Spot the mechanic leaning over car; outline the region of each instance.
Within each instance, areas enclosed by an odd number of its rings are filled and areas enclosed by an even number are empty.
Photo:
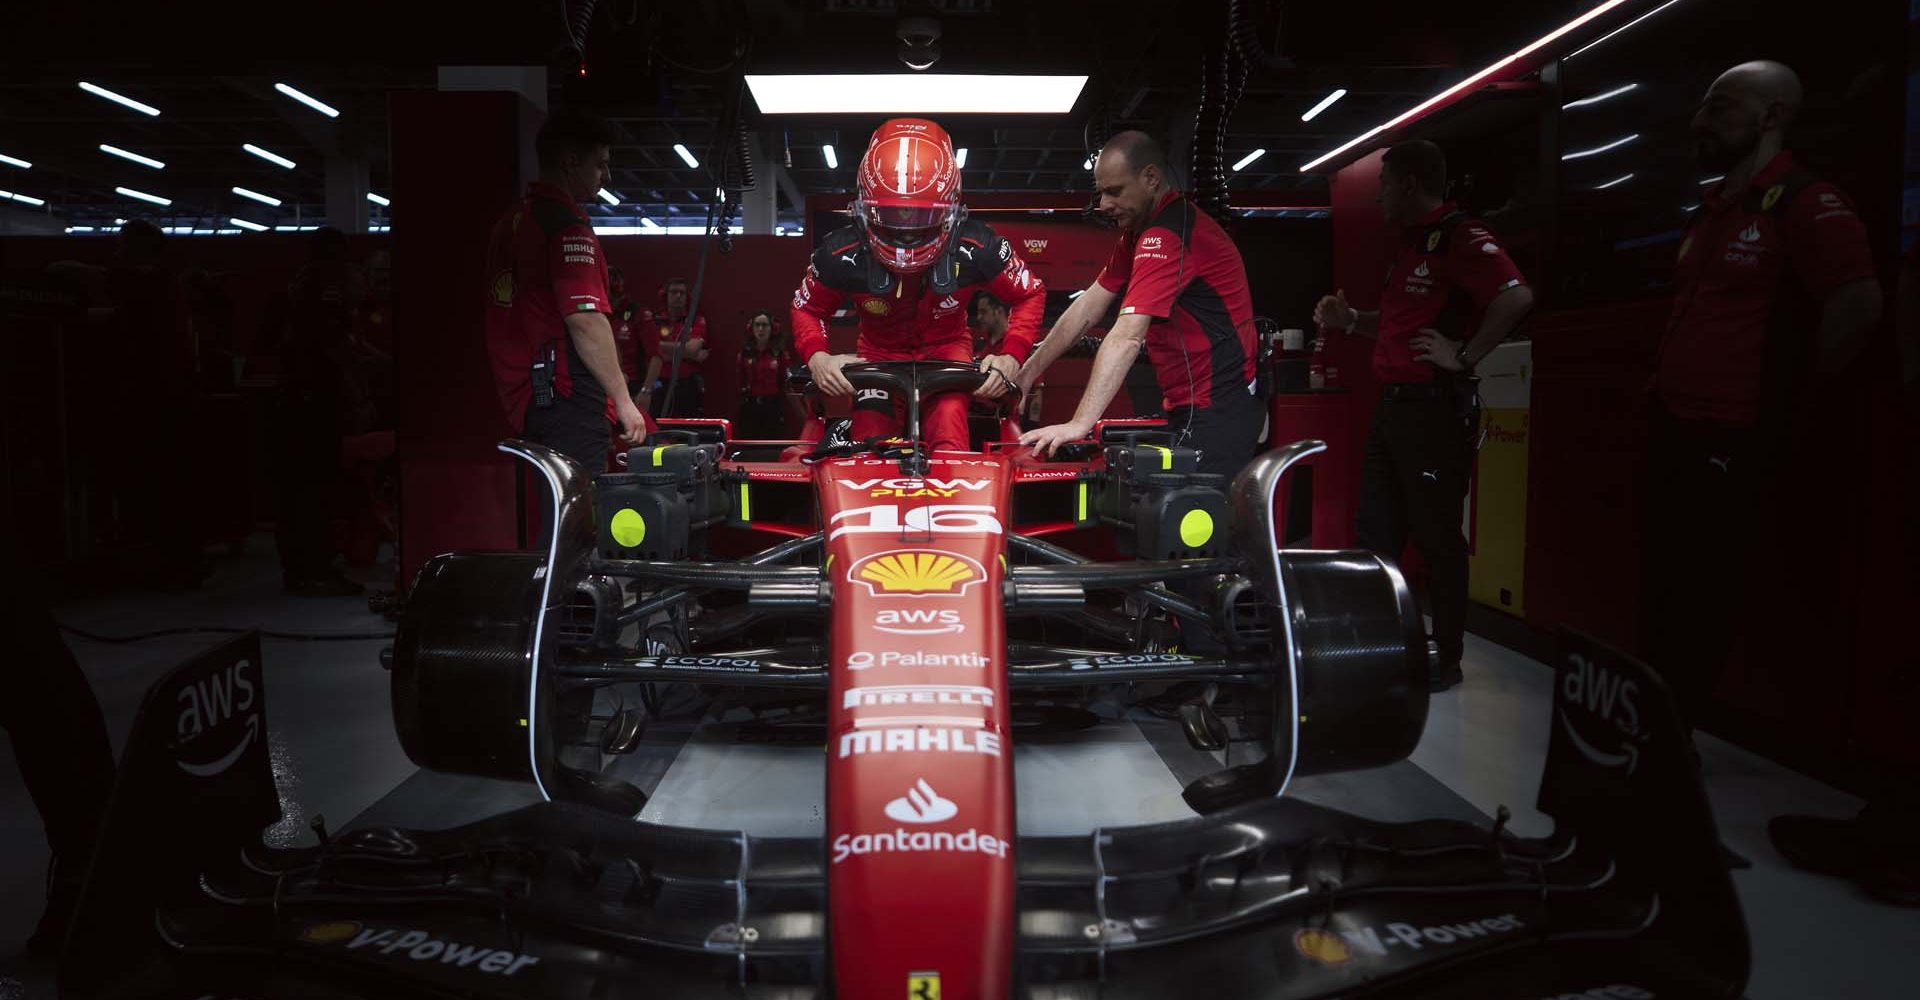
[[[1218,224],[1174,188],[1161,147],[1142,132],[1124,132],[1109,139],[1096,158],[1094,173],[1101,211],[1123,230],[1112,255],[1094,282],[1066,309],[1018,375],[1022,388],[1038,384],[1046,369],[1122,296],[1118,319],[1096,353],[1088,386],[1071,421],[1027,431],[1019,440],[1044,458],[1063,443],[1085,439],[1121,387],[1144,339],[1179,445],[1200,451],[1199,473],[1233,476],[1253,457],[1266,414],[1255,394],[1256,335],[1250,295],[1241,254]]]
[[[606,121],[576,109],[554,111],[536,135],[536,151],[542,176],[529,186],[525,198],[496,222],[488,246],[486,338],[497,391],[511,425],[523,438],[556,449],[594,473],[604,470],[615,433],[625,444],[640,445],[649,430],[649,422],[628,395],[611,324],[607,272],[600,244],[579,203],[592,200],[608,180],[609,149],[615,137]]]
[[[1429,684],[1437,692],[1459,685],[1468,587],[1468,546],[1462,531],[1468,477],[1479,429],[1479,403],[1472,369],[1526,317],[1535,299],[1523,276],[1486,226],[1443,198],[1447,183],[1444,153],[1432,142],[1417,140],[1394,145],[1383,156],[1377,200],[1386,223],[1400,227],[1397,248],[1376,312],[1349,307],[1343,291],[1319,300],[1314,319],[1323,330],[1341,329],[1376,339],[1371,366],[1381,389],[1364,454],[1355,533],[1361,546],[1397,563],[1409,536],[1430,567],[1432,615],[1440,657]]]
[[[903,118],[886,121],[875,132],[860,165],[854,225],[832,232],[821,242],[794,297],[791,316],[796,355],[804,360],[815,385],[827,396],[846,397],[855,391],[841,370],[847,363],[920,359],[974,364],[967,312],[972,292],[982,288],[1009,305],[1010,321],[999,351],[977,362],[989,376],[973,395],[988,400],[1004,395],[1032,347],[1044,309],[1045,290],[1007,241],[985,224],[968,220],[961,199],[961,177],[949,136],[940,125],[924,119]],[[949,391],[922,401],[922,433],[932,450],[968,449],[967,397]],[[904,404],[879,390],[862,390],[854,403],[849,437],[859,441],[896,434]],[[843,304],[859,318],[855,355],[829,354],[825,324]]]

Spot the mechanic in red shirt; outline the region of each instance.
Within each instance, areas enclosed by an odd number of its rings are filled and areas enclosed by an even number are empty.
[[[1864,227],[1844,194],[1798,167],[1782,142],[1802,96],[1792,69],[1769,61],[1734,66],[1713,83],[1691,121],[1698,161],[1705,170],[1724,175],[1689,221],[1677,253],[1674,300],[1654,373],[1642,512],[1643,634],[1648,661],[1668,679],[1690,725],[1707,702],[1732,647],[1736,616],[1744,601],[1747,554],[1783,443],[1783,433],[1805,391],[1838,375],[1856,358],[1881,312],[1881,294]]]
[[[1011,314],[1006,304],[987,292],[981,290],[972,297],[972,321],[973,353],[979,359],[1004,352],[1002,347],[1010,322]],[[1017,419],[1023,430],[1037,426],[1044,385],[1036,383],[1024,392]]]
[[[668,279],[661,291],[663,310],[648,313],[641,327],[641,348],[651,358],[644,383],[651,389],[655,416],[699,418],[704,410],[705,388],[699,365],[710,356],[705,316],[695,314],[691,328],[685,322],[691,307],[688,281],[682,278]]]
[[[1371,368],[1381,389],[1364,455],[1355,533],[1361,546],[1397,563],[1409,536],[1429,566],[1434,631],[1441,658],[1431,678],[1431,690],[1442,691],[1460,683],[1468,583],[1468,546],[1462,531],[1467,483],[1480,420],[1471,369],[1518,326],[1533,306],[1533,295],[1521,274],[1485,224],[1442,199],[1447,184],[1444,153],[1432,142],[1417,140],[1391,146],[1383,158],[1377,200],[1386,222],[1401,227],[1399,245],[1376,311],[1358,311],[1348,305],[1343,292],[1321,298],[1314,317],[1322,329],[1343,329],[1376,339]]]
[[[1011,320],[1000,352],[978,362],[991,375],[974,395],[988,400],[1004,394],[1031,349],[1044,308],[1044,288],[1007,241],[983,223],[968,220],[961,199],[961,177],[949,136],[937,123],[922,119],[903,118],[886,121],[875,132],[860,165],[854,225],[829,233],[818,246],[793,301],[791,314],[797,355],[805,360],[816,387],[831,397],[855,394],[840,368],[852,362],[923,359],[973,363],[966,313],[971,293],[983,288],[1010,305]],[[922,401],[922,432],[931,450],[967,450],[967,397],[943,392]],[[860,441],[899,433],[905,401],[889,399],[883,390],[862,390],[854,404],[850,436]],[[858,316],[859,334],[854,355],[829,354],[825,324],[843,304]]]
[[[496,222],[488,246],[486,338],[498,396],[515,433],[568,455],[591,472],[604,470],[613,433],[637,446],[647,434],[647,422],[626,392],[610,321],[606,270],[601,248],[580,203],[592,200],[607,181],[611,128],[601,118],[565,108],[551,115],[535,137],[542,177],[530,186],[525,198]]]
[[[740,438],[754,440],[774,440],[785,438],[785,384],[787,372],[796,365],[793,355],[775,329],[772,313],[762,312],[754,315],[749,325],[749,335],[738,356],[736,366],[741,382],[741,403],[736,434]]]
[[[1164,154],[1153,140],[1141,132],[1124,132],[1107,141],[1093,168],[1102,211],[1123,229],[1112,255],[1095,282],[1073,300],[1019,374],[1022,387],[1036,385],[1048,367],[1120,299],[1119,317],[1096,353],[1088,385],[1071,421],[1027,431],[1020,439],[1042,457],[1063,443],[1085,439],[1122,385],[1144,339],[1167,407],[1167,418],[1181,445],[1200,450],[1199,472],[1232,477],[1252,458],[1266,417],[1255,393],[1255,328],[1248,284],[1240,253],[1219,225],[1172,186]]]

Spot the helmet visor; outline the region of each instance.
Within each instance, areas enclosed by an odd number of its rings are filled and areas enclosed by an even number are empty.
[[[949,204],[931,205],[874,204],[864,203],[861,210],[868,229],[880,240],[896,247],[915,247],[938,241],[946,232],[953,213],[953,206]]]

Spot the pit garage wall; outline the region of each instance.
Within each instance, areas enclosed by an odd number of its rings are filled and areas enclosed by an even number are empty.
[[[1835,782],[1870,787],[1874,773],[1919,763],[1913,715],[1920,669],[1909,623],[1917,602],[1914,566],[1920,559],[1920,404],[1895,386],[1891,320],[1876,332],[1867,357],[1835,388],[1810,401],[1784,450],[1788,478],[1769,521],[1754,538],[1751,596],[1738,628],[1745,639],[1718,688],[1718,715],[1707,727]],[[1533,361],[1525,560],[1525,623],[1544,633],[1563,625],[1576,626],[1624,649],[1637,650],[1640,457],[1646,432],[1645,387],[1670,305],[1664,297],[1567,310],[1542,309],[1529,320]],[[1332,178],[1334,282],[1357,308],[1375,308],[1389,256],[1374,198],[1380,153],[1343,168]],[[1328,355],[1353,391],[1352,428],[1363,441],[1375,391],[1365,361],[1372,342],[1335,336]],[[1875,250],[1890,292],[1895,265],[1890,234],[1876,230]],[[1909,267],[1920,287],[1920,262]],[[1920,320],[1907,316],[1910,337]]]

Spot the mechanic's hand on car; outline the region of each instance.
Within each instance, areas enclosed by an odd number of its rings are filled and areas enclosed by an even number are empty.
[[[988,373],[987,377],[973,395],[978,398],[987,399],[995,399],[1005,394],[1009,387],[1017,386],[1017,378],[1020,366],[1010,355],[998,354],[982,357],[978,364],[982,371]]]
[[[1357,322],[1358,312],[1348,304],[1343,290],[1338,290],[1334,295],[1323,296],[1316,305],[1314,312],[1314,319],[1316,326],[1325,329],[1351,330]]]
[[[1061,445],[1088,438],[1093,430],[1092,423],[1077,420],[1039,428],[1022,433],[1019,443],[1032,449],[1034,454],[1042,458],[1050,457],[1053,451]]]
[[[643,444],[647,436],[646,420],[641,411],[631,399],[627,399],[623,394],[615,394],[616,418],[619,424],[618,438],[629,447],[636,447]]]
[[[1415,360],[1429,362],[1444,370],[1455,372],[1465,370],[1458,356],[1462,343],[1448,339],[1437,330],[1423,327],[1410,342]]]
[[[853,387],[840,370],[847,364],[865,362],[864,358],[853,354],[831,355],[823,351],[814,353],[807,361],[807,367],[814,384],[824,395],[832,397],[843,397],[852,395]]]

